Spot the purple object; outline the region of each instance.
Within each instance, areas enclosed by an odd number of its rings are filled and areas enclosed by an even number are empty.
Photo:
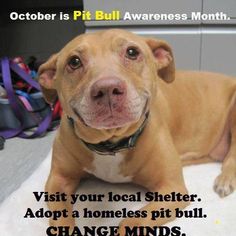
[[[21,109],[18,105],[17,100],[18,102],[18,99],[13,88],[12,80],[11,75],[10,68],[26,82],[36,89],[40,91],[41,91],[40,87],[37,81],[33,80],[29,74],[28,74],[23,70],[16,64],[13,62],[9,61],[9,59],[5,57],[1,59],[1,68],[3,81],[5,88],[7,92],[9,102],[12,109],[15,115],[20,122],[21,124],[23,124],[23,117]],[[51,109],[50,111],[47,115],[41,122],[38,126],[36,130],[31,134],[26,134],[24,131],[25,127],[22,126],[16,129],[12,129],[0,131],[0,136],[1,136],[7,139],[12,137],[17,136],[24,138],[34,138],[39,136],[46,132],[47,130],[50,126],[52,119],[52,114]]]

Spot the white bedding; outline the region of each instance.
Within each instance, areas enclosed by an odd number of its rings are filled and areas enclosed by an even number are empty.
[[[212,188],[214,179],[220,172],[220,164],[215,163],[188,167],[184,167],[184,174],[187,186],[190,193],[197,193],[202,200],[201,202],[196,202],[192,204],[186,209],[203,208],[204,213],[207,214],[207,218],[180,218],[168,224],[169,227],[174,226],[180,226],[182,232],[189,236],[236,236],[236,192],[225,198],[221,199],[216,195]],[[46,208],[45,203],[41,201],[37,202],[31,192],[38,191],[43,191],[45,182],[49,173],[51,153],[49,155],[37,170],[22,184],[20,188],[11,194],[0,206],[0,236],[41,236],[46,235],[45,231],[48,226],[46,218],[24,218],[27,208],[37,210],[40,208]],[[106,194],[111,191],[115,193],[126,194],[132,194],[140,191],[145,192],[145,190],[131,184],[109,184],[98,180],[92,179],[83,181],[80,185],[78,193],[102,193]],[[75,208],[82,212],[84,208],[95,210],[117,210],[125,207],[131,210],[135,210],[143,206],[145,203],[137,202],[119,202],[115,203],[104,201],[99,203],[97,202],[93,203],[85,202],[77,204]],[[84,225],[95,225],[99,226],[118,225],[119,219],[84,219],[80,217],[77,224],[80,228]]]

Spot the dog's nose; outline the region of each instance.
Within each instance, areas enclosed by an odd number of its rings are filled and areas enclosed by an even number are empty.
[[[125,82],[124,82],[118,78],[114,78],[113,77],[109,78],[106,78],[100,79],[93,84],[91,88],[91,97],[93,101],[98,101],[102,102],[102,101],[106,102],[109,101],[111,102],[120,101],[118,102],[122,101],[126,94],[126,87]]]

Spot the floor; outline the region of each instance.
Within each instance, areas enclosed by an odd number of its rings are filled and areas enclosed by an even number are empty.
[[[18,138],[8,139],[5,143],[4,150],[0,151],[0,202],[2,202],[8,195],[19,187],[24,180],[28,178],[46,157],[52,147],[52,143],[55,136],[55,131],[48,133],[45,137],[33,139],[24,139]]]

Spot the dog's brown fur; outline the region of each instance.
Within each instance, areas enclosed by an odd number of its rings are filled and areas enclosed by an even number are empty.
[[[94,153],[85,147],[81,140],[91,143],[97,143],[108,140],[115,142],[134,133],[144,121],[145,112],[138,114],[144,107],[142,103],[146,99],[146,108],[150,113],[147,124],[134,149],[123,151],[124,159],[119,165],[122,176],[132,176],[132,181],[150,190],[164,194],[175,191],[183,194],[187,193],[182,173],[182,165],[215,161],[223,161],[222,172],[215,181],[215,190],[222,197],[231,193],[236,187],[236,111],[235,107],[236,81],[231,77],[214,73],[175,71],[174,58],[170,46],[164,41],[143,38],[123,30],[109,30],[91,34],[84,34],[71,41],[57,54],[51,57],[39,70],[39,81],[48,102],[52,103],[58,95],[64,111],[59,129],[53,147],[53,155],[50,175],[47,182],[46,189],[49,193],[62,192],[69,194],[74,193],[78,186],[80,179],[88,175],[87,170],[93,170]],[[124,124],[119,127],[110,127],[101,128],[93,114],[88,113],[91,119],[86,117],[78,118],[73,109],[83,113],[85,108],[81,108],[81,103],[87,101],[86,112],[93,104],[87,94],[93,84],[102,79],[115,78],[123,82],[128,94],[126,103],[131,104],[128,108],[123,106],[120,113],[132,110],[135,114],[130,119],[125,118]],[[174,218],[160,218],[156,221],[152,221],[148,217],[144,219],[132,218],[123,220],[120,225],[120,235],[124,235],[124,225],[135,226],[143,225],[150,226],[163,224]],[[142,208],[149,212],[155,209],[166,208],[172,210],[176,208],[183,208],[189,203],[183,202],[153,202]],[[68,66],[68,60],[74,55],[79,56],[83,64],[80,68],[72,70]],[[135,59],[126,58],[126,50],[129,45],[133,45],[140,50],[140,55]],[[67,208],[71,213],[72,207],[71,203],[50,202],[48,207],[52,210]],[[54,225],[66,225],[73,226],[75,221],[71,218],[65,218],[57,221],[50,221]],[[133,96],[140,96],[135,113],[132,109]],[[72,117],[75,123],[73,128],[68,121],[67,116]],[[104,105],[101,109],[107,109]]]

